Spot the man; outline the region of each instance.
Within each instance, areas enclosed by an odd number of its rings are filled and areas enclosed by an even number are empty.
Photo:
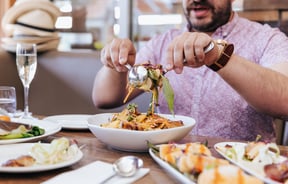
[[[110,107],[122,104],[127,92],[126,88],[127,69],[124,65],[128,63],[132,65],[150,61],[151,64],[161,64],[169,71],[165,75],[174,89],[175,97],[175,114],[190,116],[196,119],[196,126],[192,129],[192,134],[211,136],[250,141],[255,140],[257,135],[261,135],[264,140],[275,140],[275,134],[272,122],[274,117],[288,118],[288,38],[277,29],[241,18],[232,9],[232,0],[183,0],[183,9],[189,25],[183,30],[170,30],[150,40],[137,54],[132,42],[127,39],[115,39],[102,50],[101,60],[104,65],[95,78],[93,93],[94,104],[100,107]],[[159,99],[159,108],[161,113],[170,113],[162,93]],[[213,42],[214,46],[212,50],[205,54],[203,50]],[[141,93],[137,90],[130,99]]]

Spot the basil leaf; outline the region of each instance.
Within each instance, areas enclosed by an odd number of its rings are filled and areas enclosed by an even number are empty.
[[[174,116],[174,93],[173,89],[170,84],[168,79],[166,77],[162,76],[163,86],[163,91],[166,101],[168,105],[168,107],[172,115],[173,114]]]
[[[148,69],[148,77],[154,81],[157,83],[155,84],[157,84],[161,76],[161,73],[159,69]]]

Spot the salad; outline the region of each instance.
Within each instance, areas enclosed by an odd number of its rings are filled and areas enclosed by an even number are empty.
[[[278,147],[275,143],[270,143],[260,142],[256,141],[258,142],[250,142],[247,144],[234,144],[236,145],[227,144],[223,147],[217,147],[217,149],[223,153],[228,157],[233,160],[237,162],[247,161],[248,162],[255,163],[263,165],[280,162],[279,158],[280,154],[280,151]]]
[[[31,128],[27,128],[23,125],[19,125],[17,128],[10,131],[6,130],[0,128],[0,140],[3,139],[16,139],[32,137],[37,136],[43,135],[45,132],[45,130],[44,129],[37,126],[31,126]]]
[[[50,144],[46,145],[39,142],[34,145],[31,149],[30,154],[36,160],[36,164],[41,164],[39,165],[48,164],[54,164],[69,160],[75,156],[79,150],[79,149],[77,145],[73,140],[72,142],[68,139],[64,137],[56,139],[54,139]]]
[[[71,159],[75,157],[78,153],[79,149],[75,141],[72,141],[64,137],[56,139],[54,139],[50,144],[38,142],[34,144],[31,148],[28,154],[19,156],[18,158],[8,160],[0,166],[4,167],[26,167],[40,165],[48,165],[57,164]]]
[[[261,179],[267,183],[274,183],[283,182],[288,180],[288,175],[285,173],[288,173],[288,162],[286,157],[280,155],[280,151],[276,143],[259,141],[253,141],[248,143],[234,142],[224,142],[215,144],[215,149],[224,157],[229,160],[236,165],[242,168],[249,173]]]

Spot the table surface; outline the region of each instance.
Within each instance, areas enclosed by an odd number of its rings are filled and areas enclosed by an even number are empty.
[[[121,156],[130,155],[134,155],[139,157],[144,160],[144,167],[150,168],[150,172],[144,177],[135,182],[137,184],[142,184],[147,183],[151,184],[156,183],[163,183],[167,184],[178,183],[173,177],[169,175],[152,159],[148,153],[135,153],[119,151],[108,147],[97,139],[89,130],[81,131],[74,131],[62,130],[62,131],[54,135],[48,137],[43,140],[49,142],[53,139],[60,137],[64,137],[76,139],[80,145],[86,144],[86,146],[82,149],[84,156],[79,162],[71,166],[54,170],[36,173],[15,174],[5,173],[0,173],[0,183],[11,184],[28,184],[38,184],[59,174],[64,172],[79,168],[88,164],[94,161],[99,160],[111,163]],[[188,135],[180,143],[189,142],[203,142],[208,141],[208,146],[212,148],[215,143],[230,140],[221,139],[217,138],[209,137],[196,136]],[[288,157],[288,147],[280,146],[281,154]],[[222,157],[213,149],[211,149],[213,155],[217,157]]]

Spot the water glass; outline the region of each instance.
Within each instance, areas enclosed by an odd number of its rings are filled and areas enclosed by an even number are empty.
[[[16,111],[16,105],[17,107],[16,99],[16,95],[15,88],[11,86],[0,86],[0,112],[1,114],[8,113],[8,115],[12,116]]]

